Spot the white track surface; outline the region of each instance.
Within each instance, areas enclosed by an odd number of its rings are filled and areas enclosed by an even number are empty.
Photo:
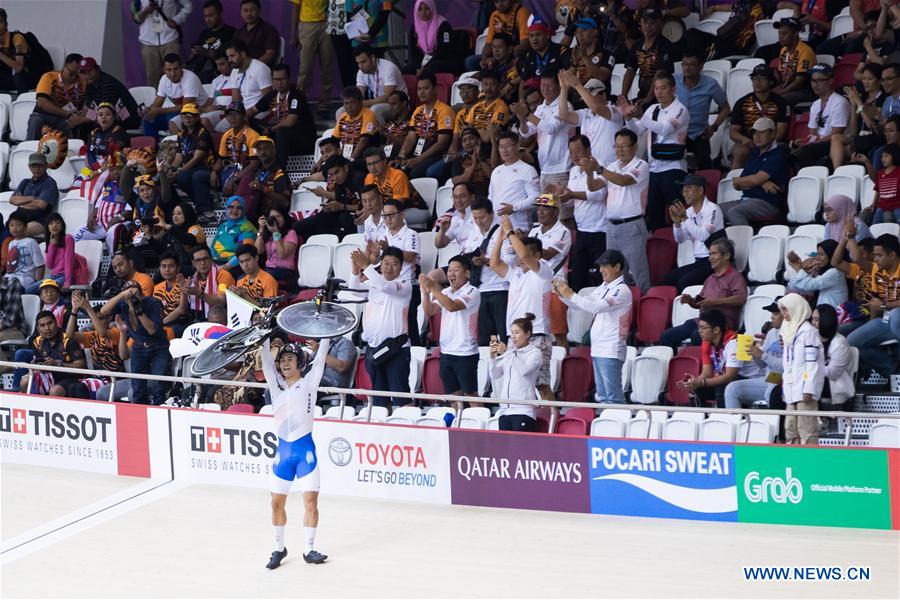
[[[261,491],[213,486],[180,487],[170,483],[157,488],[143,480],[13,465],[1,466],[3,550],[13,541],[22,545],[3,554],[0,595],[7,597],[415,597],[783,597],[900,598],[900,538],[898,532],[697,522],[447,506],[323,496],[317,547],[331,557],[326,565],[314,566],[302,562],[301,503],[297,494],[288,501],[287,558],[280,569],[269,573],[264,567],[272,547],[267,493]],[[870,582],[744,582],[741,566],[802,566],[870,566]],[[48,532],[48,523],[56,530],[30,542],[30,537]],[[126,499],[148,489],[134,500]]]

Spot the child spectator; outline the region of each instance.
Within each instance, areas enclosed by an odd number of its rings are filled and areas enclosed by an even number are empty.
[[[74,252],[75,243],[73,237],[66,233],[66,223],[60,214],[52,212],[47,221],[47,228],[50,235],[47,245],[45,277],[50,278],[67,290],[73,285],[83,285],[89,283],[89,273],[86,259]],[[38,289],[38,283],[36,282],[26,289],[26,293],[35,293]]]

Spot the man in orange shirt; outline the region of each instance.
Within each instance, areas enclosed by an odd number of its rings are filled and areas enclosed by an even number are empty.
[[[368,173],[365,178],[364,185],[376,185],[383,196],[383,200],[396,199],[408,207],[412,194],[409,179],[403,171],[389,165],[382,148],[371,148],[365,152],[365,162]]]
[[[199,322],[205,320],[211,321],[209,315],[212,307],[225,307],[226,301],[224,293],[225,289],[235,286],[235,281],[226,268],[214,264],[212,253],[208,246],[202,245],[194,248],[191,253],[192,257],[192,262],[195,272],[185,290],[189,297],[189,305]]]
[[[488,68],[492,54],[492,43],[495,35],[499,33],[509,34],[517,44],[516,53],[524,53],[529,48],[527,30],[531,12],[515,0],[496,0],[495,9],[490,15],[488,24],[486,41],[482,55],[474,55],[467,58],[465,62],[466,71]]]
[[[114,255],[111,261],[110,266],[114,274],[123,284],[131,281],[135,281],[140,285],[143,296],[148,297],[153,296],[154,286],[152,278],[147,274],[136,270],[131,256],[125,251],[120,251]]]
[[[258,133],[248,126],[246,120],[246,111],[243,103],[237,101],[232,103],[226,108],[225,116],[230,126],[221,139],[217,159],[210,174],[210,184],[212,189],[220,186],[225,196],[233,195],[238,183],[239,176],[242,170],[247,167],[254,155],[253,149],[259,137]],[[201,195],[209,191],[195,189],[195,194]],[[207,206],[207,202],[201,202],[201,206]]]
[[[257,249],[252,245],[242,245],[236,252],[240,266],[245,276],[239,279],[236,287],[231,287],[230,291],[249,301],[253,301],[260,298],[271,298],[278,295],[278,283],[270,274],[260,269]]]
[[[78,127],[92,123],[85,115],[84,106],[86,83],[78,76],[82,55],[78,54],[69,54],[65,59],[63,69],[59,71],[50,71],[43,74],[36,87],[36,104],[33,113],[29,116],[26,140],[40,140],[42,127],[46,125],[64,132],[71,138]]]
[[[342,154],[345,158],[354,161],[358,161],[371,141],[373,136],[380,130],[377,118],[374,112],[363,105],[363,98],[361,90],[355,86],[346,86],[342,92],[342,96],[344,111],[340,116],[334,128],[332,135],[340,141]]]
[[[406,171],[410,178],[431,177],[439,178],[446,165],[443,161],[444,154],[449,148],[452,136],[454,117],[454,112],[448,105],[437,99],[437,82],[434,74],[423,74],[417,77],[417,94],[420,104],[413,113],[409,123],[413,130],[408,133],[399,155],[400,166]]]
[[[815,97],[811,89],[809,81],[809,71],[817,62],[815,53],[811,47],[799,39],[802,25],[797,18],[784,18],[772,25],[778,29],[778,39],[781,46],[778,63],[776,69],[779,76],[779,84],[771,91],[783,99],[787,104],[792,106],[802,102],[814,101]]]

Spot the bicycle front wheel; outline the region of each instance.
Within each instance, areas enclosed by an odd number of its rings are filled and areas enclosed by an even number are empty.
[[[354,330],[357,324],[357,317],[353,311],[342,305],[331,302],[321,302],[321,309],[317,312],[317,303],[312,300],[288,306],[280,311],[277,316],[277,322],[280,328],[299,337],[318,339],[336,337]]]
[[[204,376],[223,368],[255,349],[270,334],[256,325],[231,332],[221,338],[200,353],[191,365],[191,375],[196,376]]]

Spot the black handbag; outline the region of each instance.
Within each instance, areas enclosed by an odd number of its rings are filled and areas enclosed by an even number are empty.
[[[658,160],[667,160],[671,161],[684,159],[685,153],[685,146],[681,144],[677,144],[669,143],[663,144],[655,142],[656,134],[651,132],[650,156]],[[652,119],[656,121],[661,110],[661,106],[657,104],[652,115]]]
[[[386,339],[376,347],[368,347],[371,351],[370,357],[372,361],[376,366],[380,366],[384,364],[400,351],[409,339],[406,333],[396,337]]]

